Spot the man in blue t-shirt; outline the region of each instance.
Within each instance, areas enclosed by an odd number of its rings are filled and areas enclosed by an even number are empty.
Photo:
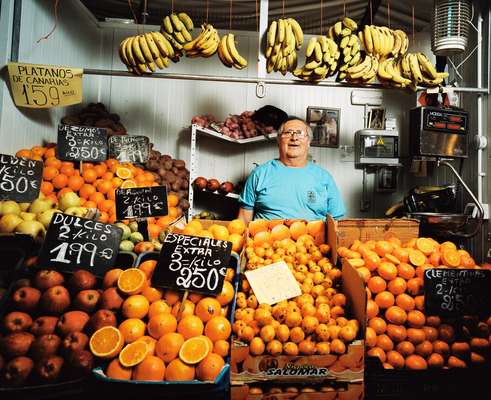
[[[328,213],[334,218],[338,219],[345,215],[346,210],[339,191],[331,175],[324,169],[308,161],[308,152],[312,135],[310,127],[301,119],[294,117],[290,117],[280,126],[278,133],[279,158],[267,162],[255,168],[248,178],[239,200],[240,208],[238,217],[247,223],[253,219],[293,219],[297,218],[309,220],[324,219]]]

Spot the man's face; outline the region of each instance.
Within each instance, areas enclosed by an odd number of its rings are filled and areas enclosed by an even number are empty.
[[[303,158],[307,157],[309,146],[309,138],[307,135],[307,128],[303,122],[298,120],[293,120],[287,122],[280,133],[279,146],[280,159],[285,158],[293,159],[296,158]],[[301,137],[301,135],[295,134],[291,135],[285,134],[281,132],[303,132],[305,136]]]

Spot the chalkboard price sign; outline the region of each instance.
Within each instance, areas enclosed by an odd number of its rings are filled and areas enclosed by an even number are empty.
[[[105,272],[113,267],[116,259],[123,231],[116,226],[61,213],[56,213],[52,217],[39,258],[38,265],[44,267],[51,267],[63,271],[72,271],[80,269],[86,269],[98,276],[103,276]]]
[[[487,315],[491,312],[491,271],[480,269],[450,269],[434,268],[425,270],[424,279],[425,301],[425,313],[429,315],[455,316],[464,315],[478,315],[483,313]]]
[[[215,296],[221,292],[226,272],[231,256],[232,243],[227,241],[169,233],[165,238],[158,263],[151,281],[157,286],[182,290],[187,290]]]
[[[74,161],[102,161],[107,159],[107,131],[103,128],[80,126],[64,125],[60,124],[58,127],[58,142],[57,153],[59,158],[63,160]]]
[[[166,187],[162,186],[156,186],[152,187],[146,187],[122,189],[116,189],[116,214],[118,219],[145,218],[149,217],[164,216],[168,214],[167,201],[167,196]]]
[[[147,162],[149,158],[149,138],[145,136],[116,135],[109,138],[109,154],[111,158],[115,158],[120,162],[143,163]]]
[[[31,202],[39,196],[40,186],[43,170],[43,163],[39,161],[16,157],[4,154],[0,154],[0,200],[11,200],[19,202]]]

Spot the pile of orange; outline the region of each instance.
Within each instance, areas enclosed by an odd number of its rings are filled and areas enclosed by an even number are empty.
[[[432,315],[426,315],[424,307],[424,270],[431,268],[479,268],[467,251],[458,249],[454,243],[450,242],[439,243],[431,238],[415,238],[404,244],[396,237],[386,240],[361,242],[357,240],[349,248],[343,247],[338,248],[339,255],[347,259],[357,270],[367,286],[367,312],[368,324],[366,335],[367,354],[378,357],[386,368],[406,369],[449,368],[457,368],[489,362],[489,352],[491,348],[491,318],[481,321],[476,316],[465,316],[461,318],[447,319]]]
[[[273,355],[281,355],[344,354],[347,350],[347,345],[358,336],[359,326],[357,319],[347,319],[347,298],[338,291],[342,271],[333,267],[328,258],[329,246],[324,243],[324,221],[276,221],[254,220],[248,226],[250,236],[247,240],[245,251],[247,258],[246,269],[251,270],[284,260],[299,283],[302,291],[301,295],[288,301],[282,301],[272,306],[265,304],[259,304],[246,278],[242,278],[241,290],[237,295],[237,306],[233,330],[238,339],[249,344],[249,350],[252,355],[259,355],[266,353]]]
[[[15,156],[38,160],[44,162],[43,177],[41,185],[41,192],[48,198],[56,202],[65,192],[75,192],[81,197],[81,206],[89,208],[98,208],[101,214],[99,221],[112,223],[116,222],[115,190],[119,188],[127,188],[157,186],[155,173],[145,170],[130,163],[121,163],[117,160],[111,159],[98,163],[83,162],[82,172],[78,167],[78,163],[59,160],[56,156],[56,148],[53,144],[45,147],[37,146],[30,149],[19,150]],[[168,197],[168,215],[157,219],[150,219],[149,224],[149,234],[151,238],[157,238],[161,230],[167,226],[183,213],[178,207],[179,198],[171,193]]]
[[[217,297],[207,297],[197,293],[190,293],[181,308],[183,293],[170,290],[162,290],[151,286],[151,279],[157,263],[153,260],[146,260],[139,267],[125,270],[114,269],[107,272],[103,281],[104,289],[121,297],[122,301],[118,309],[123,318],[117,327],[104,327],[92,335],[89,344],[94,355],[111,360],[105,372],[108,377],[116,379],[164,381],[187,381],[197,379],[203,381],[214,381],[225,364],[224,358],[229,355],[229,338],[233,329],[227,317],[228,309],[234,298],[235,292],[231,282],[234,277],[234,269],[228,268],[222,291]]]

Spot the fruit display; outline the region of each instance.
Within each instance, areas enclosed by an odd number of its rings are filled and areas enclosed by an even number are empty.
[[[194,28],[194,24],[191,18],[184,12],[173,13],[163,18],[160,30],[161,34],[172,47],[171,52],[173,54],[169,56],[173,62],[178,62],[183,53],[183,46],[193,40],[192,37],[191,32]]]
[[[220,59],[224,65],[230,68],[233,67],[240,70],[247,67],[247,60],[241,56],[236,47],[235,35],[230,33],[223,36],[220,40],[218,48],[218,54]]]
[[[105,308],[96,278],[89,271],[79,270],[68,276],[54,270],[42,269],[34,273],[27,273],[24,278],[19,279],[15,282],[2,316],[0,347],[0,365],[1,385],[6,387],[45,384],[80,378],[90,373],[94,364],[94,357],[88,350],[89,335],[100,327],[116,324],[116,317],[112,312]]]
[[[198,177],[194,180],[193,185],[196,190],[206,190],[210,192],[217,192],[221,194],[226,195],[230,193],[237,193],[236,186],[232,182],[226,181],[220,183],[217,179],[211,178],[212,179],[207,179],[203,177]]]
[[[108,136],[117,135],[124,135],[127,133],[126,129],[120,120],[120,116],[116,113],[110,113],[103,103],[90,103],[89,105],[76,114],[66,116],[61,119],[61,124],[80,126],[87,126],[105,128],[107,131]]]
[[[293,71],[294,75],[304,80],[311,81],[319,81],[333,75],[337,69],[339,60],[341,54],[335,41],[325,36],[319,36],[317,37],[313,37],[309,40],[306,51],[306,59],[305,64],[302,68],[298,68]]]
[[[459,318],[447,318],[425,313],[423,284],[424,270],[432,268],[479,268],[467,251],[457,249],[454,243],[448,242],[439,243],[433,239],[422,237],[413,239],[403,244],[396,236],[386,240],[361,242],[357,240],[349,247],[338,247],[338,254],[355,267],[366,284],[368,297],[367,308],[368,325],[365,338],[368,355],[378,357],[385,368],[420,370],[431,368],[462,368],[489,363],[491,340],[491,318],[481,319],[475,316],[463,316]]]
[[[198,115],[193,117],[191,123],[194,124],[201,126],[203,128],[209,128],[211,125],[219,122],[218,120],[214,115],[210,114],[204,114],[202,115]]]
[[[246,270],[251,270],[284,260],[300,285],[302,295],[287,301],[282,301],[272,306],[265,304],[259,304],[246,278],[242,278],[241,288],[237,295],[237,307],[233,329],[234,333],[238,339],[249,344],[249,351],[253,355],[269,354],[275,356],[282,355],[324,355],[331,354],[342,355],[346,353],[348,345],[358,336],[359,322],[355,319],[350,319],[347,312],[347,297],[340,292],[341,270],[333,266],[327,256],[330,250],[324,239],[324,221],[312,221],[307,223],[301,220],[272,221],[256,220],[249,224],[248,229],[250,236],[246,241],[245,253],[247,257]]]
[[[183,45],[183,48],[186,53],[186,56],[191,58],[202,57],[207,58],[213,56],[217,51],[219,47],[220,42],[220,38],[216,29],[210,24],[203,24],[201,27],[201,32],[195,39],[188,42]],[[233,41],[233,35],[232,38]]]
[[[395,57],[402,56],[407,53],[409,42],[407,34],[401,30],[393,30],[385,26],[364,25],[363,30],[358,31],[358,36],[363,46],[364,51],[368,54],[376,56],[378,58],[387,58],[388,56]]]
[[[104,291],[107,307],[121,314],[118,326],[106,326],[94,332],[89,341],[89,346],[93,355],[109,363],[104,369],[107,378],[143,381],[187,381],[196,379],[202,381],[214,381],[224,367],[230,346],[231,323],[227,317],[235,292],[232,282],[235,273],[232,268],[228,268],[222,292],[217,297],[209,297],[191,292],[181,308],[182,293],[171,290],[163,290],[153,287],[151,280],[157,261],[148,259],[135,268],[124,270],[114,269],[107,272],[103,280]]]
[[[267,72],[281,72],[284,76],[289,71],[295,70],[297,63],[297,56],[296,51],[302,47],[303,41],[303,32],[298,22],[291,17],[286,19],[280,19],[272,21],[267,32],[267,45],[266,49],[267,67]]]

